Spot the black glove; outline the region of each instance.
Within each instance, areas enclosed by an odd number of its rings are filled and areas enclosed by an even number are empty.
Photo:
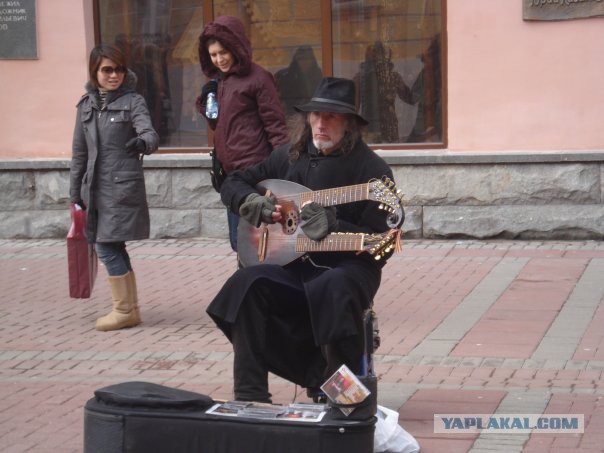
[[[275,223],[272,219],[272,214],[275,210],[275,200],[268,198],[257,193],[252,193],[245,198],[239,209],[239,215],[257,228],[260,226],[261,222],[268,223]]]
[[[306,221],[300,226],[306,236],[313,240],[318,241],[324,238],[329,233],[336,230],[337,226],[337,220],[334,207],[325,208],[314,202],[312,202],[307,204],[302,208],[300,217],[302,221]]]
[[[202,86],[201,95],[200,100],[201,98],[201,104],[204,105],[206,104],[206,100],[209,93],[212,92],[216,93],[218,84],[216,80],[212,79],[204,85]]]
[[[146,153],[146,144],[142,139],[138,137],[134,137],[128,141],[125,145],[126,151],[130,156],[138,158],[140,154]]]
[[[80,199],[76,201],[73,203],[77,205],[83,210],[86,210],[86,206],[83,200]]]

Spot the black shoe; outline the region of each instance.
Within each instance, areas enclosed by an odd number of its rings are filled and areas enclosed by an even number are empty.
[[[324,404],[327,403],[327,397],[323,391],[319,388],[311,387],[313,388],[307,388],[307,396],[312,399],[314,403],[320,403]]]
[[[239,397],[235,396],[235,401],[246,402],[254,403],[273,404],[271,399],[269,398],[257,398]]]

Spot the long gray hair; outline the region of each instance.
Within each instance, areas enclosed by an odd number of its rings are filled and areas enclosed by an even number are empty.
[[[293,144],[289,152],[290,163],[298,160],[301,154],[308,152],[308,146],[312,141],[312,130],[308,119],[309,113],[302,112],[289,118],[288,123],[288,127]],[[355,115],[350,115],[346,114],[346,123],[344,135],[339,145],[339,149],[345,154],[350,152],[361,138],[364,125]]]

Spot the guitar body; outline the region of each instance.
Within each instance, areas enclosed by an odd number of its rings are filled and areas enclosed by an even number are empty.
[[[300,193],[311,192],[311,190],[300,184],[288,181],[275,179],[268,179],[259,183],[257,187],[262,194],[269,190],[271,194],[278,197],[282,208],[283,221],[273,224],[262,224],[258,229],[241,217],[238,228],[238,237],[237,244],[239,259],[244,267],[265,263],[284,265],[304,255],[306,252],[295,252],[295,246],[298,235],[302,233],[299,217]],[[259,255],[259,245],[264,245],[264,260]]]

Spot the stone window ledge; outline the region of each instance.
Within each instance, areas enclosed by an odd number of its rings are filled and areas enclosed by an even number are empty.
[[[578,150],[556,151],[491,151],[487,152],[438,150],[379,150],[375,151],[384,158],[389,165],[424,165],[447,164],[503,164],[585,162],[604,162],[604,150]],[[144,162],[145,168],[209,168],[211,164],[209,155],[205,153],[197,154],[158,154],[146,157]],[[52,158],[8,159],[0,159],[0,171],[7,170],[46,170],[65,169],[69,168],[70,158]]]

